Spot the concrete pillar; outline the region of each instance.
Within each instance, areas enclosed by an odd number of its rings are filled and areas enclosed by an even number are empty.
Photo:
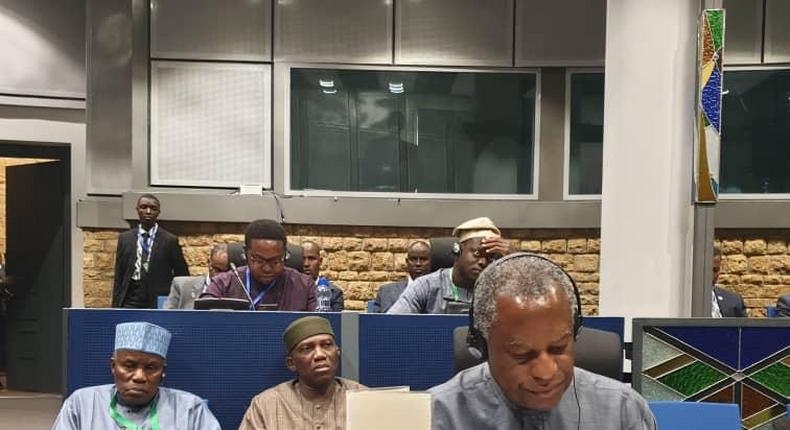
[[[696,65],[697,20],[701,2],[686,0],[608,0],[607,11],[605,108],[601,221],[600,316],[626,316],[626,337],[630,339],[631,317],[678,317],[691,316],[691,269],[694,226],[692,192],[692,174]]]

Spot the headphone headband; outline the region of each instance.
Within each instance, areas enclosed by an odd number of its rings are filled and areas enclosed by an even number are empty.
[[[567,279],[571,285],[576,304],[576,308],[573,314],[573,333],[574,341],[577,336],[582,324],[582,315],[580,294],[576,284],[572,277],[560,266],[556,263],[548,258],[537,254],[525,252],[517,252],[505,256],[490,263],[483,271],[478,278],[478,280],[488,271],[490,271],[507,261],[523,258],[531,258],[547,262],[552,266],[558,269]],[[486,359],[488,354],[486,341],[475,325],[474,316],[474,296],[473,296],[469,314],[469,330],[467,338],[467,342],[470,353],[479,359]]]

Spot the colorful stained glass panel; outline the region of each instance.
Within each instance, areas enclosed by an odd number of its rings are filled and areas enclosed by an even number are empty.
[[[700,362],[695,362],[662,377],[657,380],[676,391],[687,396],[692,395],[724,379],[726,376],[715,369]]]
[[[742,418],[747,418],[772,406],[776,405],[776,402],[746,385],[742,385],[741,400],[741,414]]]
[[[719,70],[715,68],[712,68],[710,76],[702,90],[702,105],[705,116],[716,129],[718,133],[720,130],[721,96],[721,75]]]
[[[774,392],[784,397],[790,397],[790,368],[783,363],[779,362],[759,371],[751,376],[752,379],[762,385]]]
[[[712,10],[706,10],[705,15],[707,19],[708,29],[714,45],[714,49],[717,51],[723,48],[723,41],[722,39],[724,23],[724,11],[720,9],[716,9]]]
[[[731,385],[727,387],[710,395],[710,396],[704,398],[700,401],[706,402],[717,403],[732,403],[734,400],[734,387],[735,386]]]
[[[782,351],[790,345],[790,327],[767,327],[758,329],[746,327],[742,329],[743,332],[741,350],[741,364],[742,368],[746,368],[756,363]]]
[[[644,326],[641,336],[642,352],[641,369],[634,369],[641,377],[637,387],[649,400],[672,400],[738,403],[742,414],[742,427],[746,430],[768,429],[772,423],[785,420],[786,406],[790,401],[790,327],[772,325],[741,327],[734,324],[730,327],[710,326]],[[643,355],[652,352],[658,352],[660,359],[650,359]],[[655,348],[656,344],[665,344],[669,348]],[[671,356],[675,350],[681,351],[681,355]]]
[[[716,201],[718,197],[719,172],[718,172],[721,122],[722,68],[724,21],[724,9],[709,9],[702,12],[699,22],[697,73],[699,85],[698,91],[696,123],[694,177],[696,193],[695,198],[697,202],[712,203]],[[708,124],[712,124],[717,135],[711,139],[711,134],[703,131]]]
[[[645,351],[643,357],[643,368],[650,369],[657,365],[675,357],[682,355],[684,355],[682,351],[660,340],[649,334],[646,334],[643,341],[643,350]]]
[[[701,330],[697,327],[661,327],[662,331],[679,340],[735,369],[739,368],[738,367],[739,328],[735,327],[712,327]]]

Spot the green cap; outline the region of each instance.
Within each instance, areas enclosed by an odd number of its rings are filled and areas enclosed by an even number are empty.
[[[316,335],[323,334],[328,334],[335,337],[333,330],[329,321],[325,318],[318,316],[306,316],[298,319],[292,322],[286,329],[283,334],[283,340],[287,354],[291,352],[295,346],[303,340]]]

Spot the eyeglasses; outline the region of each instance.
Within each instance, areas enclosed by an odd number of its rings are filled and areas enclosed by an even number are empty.
[[[249,258],[250,265],[261,266],[268,266],[272,268],[276,268],[284,264],[285,258],[284,256],[273,257],[268,259],[258,255],[251,254],[247,257]]]

